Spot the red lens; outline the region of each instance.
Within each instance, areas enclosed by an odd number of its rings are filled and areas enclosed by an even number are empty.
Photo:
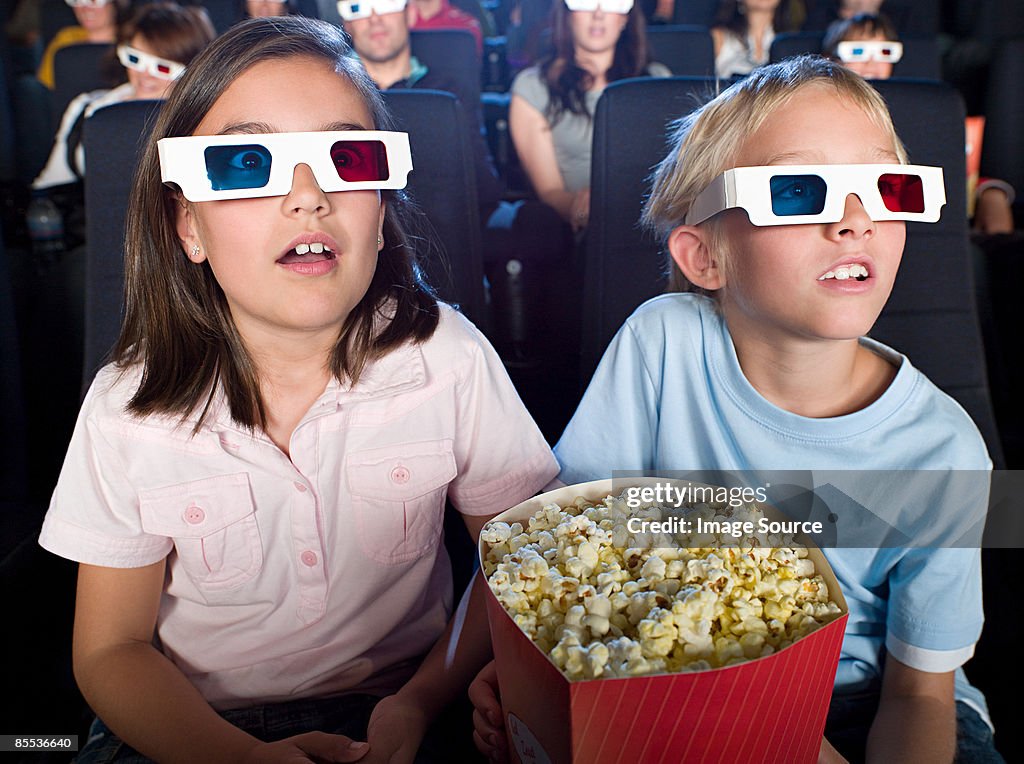
[[[386,150],[383,142],[371,140],[353,140],[349,141],[338,141],[331,148],[331,157],[339,177],[347,182],[374,181],[386,180],[389,176]]]
[[[163,64],[157,64],[156,67],[158,72],[162,74],[170,74],[170,66]]]
[[[924,212],[923,180],[919,175],[888,173],[880,176],[878,182],[879,191],[885,207],[890,211],[897,212],[920,213]]]

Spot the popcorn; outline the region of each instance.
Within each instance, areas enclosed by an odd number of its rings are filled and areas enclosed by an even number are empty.
[[[521,630],[545,651],[570,680],[636,676],[653,673],[708,670],[768,656],[842,615],[807,552],[790,537],[777,534],[703,533],[631,532],[628,522],[639,517],[675,529],[678,518],[700,519],[725,529],[750,520],[755,528],[763,514],[753,505],[734,508],[701,504],[682,510],[647,504],[630,510],[623,495],[592,502],[580,497],[567,506],[548,504],[523,523],[491,522],[481,531],[488,548],[483,567],[493,592]]]

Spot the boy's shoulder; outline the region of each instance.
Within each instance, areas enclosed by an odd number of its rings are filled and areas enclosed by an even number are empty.
[[[879,355],[899,365],[898,379],[894,384],[903,394],[889,425],[895,437],[915,446],[909,453],[920,453],[920,444],[931,444],[928,453],[936,457],[937,464],[905,465],[911,468],[936,468],[950,466],[960,469],[991,469],[991,462],[985,442],[976,424],[960,403],[930,380],[923,372],[914,366],[911,359],[895,350],[870,338],[863,338],[861,342]]]
[[[645,344],[649,341],[669,341],[688,336],[698,336],[711,327],[717,327],[720,319],[715,303],[711,298],[693,293],[666,293],[650,299],[642,304],[627,318],[625,325],[641,344]]]

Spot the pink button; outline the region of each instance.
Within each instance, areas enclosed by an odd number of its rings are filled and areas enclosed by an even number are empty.
[[[405,466],[396,466],[391,472],[390,477],[393,482],[399,484],[404,484],[408,482],[411,476],[410,472]]]
[[[293,484],[297,491],[303,493],[307,491],[307,487],[300,482],[296,481]]]
[[[205,513],[203,509],[192,503],[186,510],[184,514],[184,518],[187,523],[193,525],[201,524],[205,519]]]
[[[312,567],[316,565],[318,560],[317,555],[313,551],[307,550],[301,553],[300,558],[301,562],[308,567]]]

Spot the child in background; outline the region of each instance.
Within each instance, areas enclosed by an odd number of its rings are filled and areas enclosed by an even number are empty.
[[[184,7],[172,2],[158,2],[140,6],[118,33],[117,56],[125,70],[128,81],[111,90],[96,90],[81,94],[70,102],[62,118],[47,164],[33,182],[33,189],[45,189],[81,181],[85,171],[82,137],[84,120],[103,107],[128,100],[165,99],[180,75],[196,55],[211,42],[216,35],[206,11],[199,7]]]
[[[610,477],[615,470],[857,470],[849,480],[887,470],[954,471],[968,482],[954,510],[921,500],[901,506],[900,528],[917,543],[943,525],[984,520],[991,464],[984,443],[969,416],[898,353],[866,337],[892,290],[906,238],[905,220],[936,221],[944,198],[940,169],[910,166],[881,96],[860,77],[821,57],[801,57],[760,69],[678,123],[669,154],[658,167],[644,220],[668,245],[676,285],[696,292],[665,294],[639,307],[614,339],[556,450],[565,484]],[[994,749],[983,698],[959,669],[972,654],[982,626],[980,551],[976,548],[861,548],[846,546],[823,549],[838,577],[850,611],[820,760],[952,761],[1002,761]],[[491,667],[472,684],[478,747],[492,753],[504,745]]]
[[[823,54],[843,64],[866,79],[886,80],[892,77],[895,65],[902,58],[903,48],[893,24],[883,15],[860,14],[834,23],[828,29],[823,40]],[[1008,234],[1014,231],[1012,206],[1015,196],[1015,189],[1006,181],[995,178],[981,178],[974,189],[972,226],[975,231],[982,234]]]
[[[536,492],[558,472],[550,451],[522,405],[496,355],[473,326],[434,296],[421,279],[413,242],[405,233],[403,186],[412,166],[406,134],[392,132],[383,102],[336,27],[297,16],[243,21],[221,36],[189,67],[162,110],[138,169],[127,217],[125,322],[110,365],[99,372],[87,396],[39,540],[46,549],[80,562],[74,636],[75,679],[98,718],[78,762],[137,760],[138,753],[162,761],[203,762],[444,761],[459,739],[430,725],[449,702],[461,696],[487,652],[487,626],[475,585],[454,619],[451,568],[441,538],[446,496],[461,513],[473,539],[487,518]]]

